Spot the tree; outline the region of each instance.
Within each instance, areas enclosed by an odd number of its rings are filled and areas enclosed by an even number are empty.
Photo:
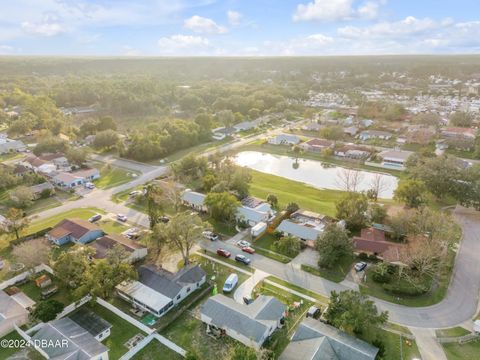
[[[290,236],[284,236],[286,237],[281,237],[281,238],[274,242],[274,248],[279,252],[293,258],[294,257],[298,254],[301,248],[301,245],[300,240],[294,237]]]
[[[37,303],[34,310],[32,314],[34,318],[39,320],[43,322],[47,322],[56,319],[57,315],[61,313],[64,309],[64,304],[54,299],[47,299],[49,300],[44,300]]]
[[[278,200],[277,196],[273,194],[269,194],[266,199],[269,204],[270,204],[272,208],[277,208],[278,206]]]
[[[294,202],[289,202],[291,203],[288,203],[285,209],[288,214],[291,214],[299,210],[299,206],[298,204]]]
[[[353,253],[353,247],[352,242],[348,235],[347,231],[336,224],[329,224],[319,236],[315,244],[316,249],[319,253],[319,259],[318,263],[321,268],[331,268],[342,258],[346,256],[351,256]]]
[[[104,116],[99,119],[96,125],[96,130],[99,132],[107,130],[117,130],[117,126],[114,119],[110,116]]]
[[[236,218],[237,209],[240,205],[240,202],[235,197],[227,192],[216,193],[212,192],[207,194],[204,203],[208,209],[211,216],[216,220],[228,223],[234,223]]]
[[[15,260],[20,263],[24,264],[25,268],[33,274],[35,267],[43,263],[47,263],[49,259],[51,247],[47,240],[43,238],[39,238],[31,240],[25,241],[19,244],[14,246],[12,250],[12,255]]]
[[[10,191],[9,196],[13,206],[17,208],[23,209],[27,208],[33,204],[34,195],[31,189],[25,186],[19,186],[13,190]]]
[[[370,195],[369,197],[375,201],[377,201],[379,196],[381,196],[384,191],[388,189],[388,184],[386,183],[384,175],[377,173],[375,173],[372,178],[370,182],[370,187],[369,191]]]
[[[232,111],[230,110],[220,110],[216,115],[217,118],[219,122],[223,124],[226,128],[230,128],[234,123],[235,119],[235,117]]]
[[[158,185],[154,184],[149,184],[146,188],[146,192],[145,196],[147,205],[147,213],[149,217],[150,229],[153,229],[155,225],[159,222],[159,220],[163,213],[162,197],[163,191]]]
[[[63,139],[56,137],[50,136],[43,139],[39,142],[37,144],[33,150],[34,154],[38,156],[44,153],[55,153],[57,152],[64,153],[68,150],[69,146],[67,142]]]
[[[324,127],[320,129],[320,137],[331,140],[336,141],[341,140],[343,137],[344,131],[343,133],[343,128],[339,126],[327,126],[329,127]]]
[[[454,126],[461,127],[470,127],[472,124],[473,118],[471,114],[467,112],[458,111],[452,113],[449,118],[450,124]]]
[[[400,182],[397,188],[394,193],[394,197],[396,200],[404,202],[407,207],[413,208],[417,208],[425,203],[426,199],[426,194],[427,190],[424,183],[420,180],[412,179],[405,179]]]
[[[76,148],[74,149],[69,149],[66,153],[66,157],[70,163],[79,167],[83,166],[87,160],[88,153],[86,149],[84,148]]]
[[[110,130],[106,130],[98,132],[95,136],[95,138],[92,144],[94,148],[101,149],[110,149],[116,146],[119,140],[119,136],[115,130],[108,129]]]
[[[332,291],[328,308],[325,314],[326,320],[334,326],[352,335],[367,335],[372,334],[388,320],[388,312],[379,313],[374,303],[365,296],[356,291],[348,290],[339,293]]]
[[[368,201],[365,195],[359,193],[355,193],[351,192],[353,193],[348,193],[345,197],[336,204],[336,216],[338,219],[342,219],[346,221],[347,228],[352,231],[361,229],[367,224],[368,220]]]
[[[15,208],[10,208],[5,215],[6,221],[3,225],[3,228],[0,228],[1,231],[10,234],[15,234],[17,241],[19,238],[19,233],[29,225],[29,219],[23,216],[23,211],[19,209]]]
[[[57,277],[64,283],[72,289],[77,288],[82,283],[84,275],[89,266],[89,258],[95,254],[91,247],[84,247],[79,250],[62,252],[58,258],[53,264],[53,268]]]
[[[137,273],[134,267],[129,263],[112,258],[106,257],[108,258],[97,260],[90,265],[84,274],[84,278],[81,286],[76,293],[83,294],[87,293],[95,297],[100,297],[107,300],[114,293],[115,286],[125,281],[129,281],[134,279],[137,277]]]
[[[356,192],[359,186],[362,181],[364,176],[362,172],[358,170],[354,169],[346,168],[340,168],[337,173],[336,181],[338,186],[343,190],[349,192]]]
[[[197,240],[201,238],[203,231],[209,227],[200,217],[187,211],[179,213],[173,216],[167,224],[162,223],[157,225],[158,231],[163,233],[168,242],[174,246],[181,252],[185,266],[189,264],[190,252]]]
[[[383,223],[387,217],[387,211],[385,207],[377,203],[374,204],[369,207],[369,214],[371,222],[376,223]]]
[[[217,183],[217,179],[214,174],[210,173],[209,173],[205,175],[202,180],[202,187],[205,192],[210,192],[214,187]]]

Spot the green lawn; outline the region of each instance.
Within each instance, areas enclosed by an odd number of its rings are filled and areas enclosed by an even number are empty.
[[[0,359],[6,359],[18,352],[22,350],[16,347],[0,347]],[[0,343],[3,340],[19,340],[24,339],[15,331],[11,332],[0,339]]]
[[[385,346],[385,353],[384,360],[398,360],[402,359],[401,353],[403,356],[404,360],[420,359],[420,354],[417,347],[416,343],[406,339],[402,338],[402,341],[399,335],[389,332],[385,330],[379,330],[380,332],[379,338],[382,340]]]
[[[131,360],[156,360],[160,358],[171,360],[179,360],[183,359],[183,357],[154,339],[145,347],[136,354]]]
[[[3,162],[9,160],[18,159],[24,156],[24,154],[15,152],[11,152],[11,153],[4,154],[0,154],[0,162]]]
[[[442,266],[437,277],[437,281],[436,285],[432,286],[432,290],[424,294],[415,296],[397,295],[385,291],[381,284],[374,281],[372,275],[373,267],[369,267],[366,272],[366,282],[360,285],[360,292],[364,294],[372,296],[391,302],[402,305],[413,307],[420,307],[433,305],[441,301],[445,296],[449,285],[455,258],[455,253],[450,251],[446,262],[442,263]],[[429,287],[433,280],[425,277],[424,282]],[[397,281],[395,276],[392,281]],[[404,286],[410,286],[412,285],[406,284]],[[402,279],[401,282],[405,282]]]
[[[50,197],[43,199],[39,199],[33,202],[32,206],[26,209],[26,211],[27,215],[31,215],[35,213],[39,212],[52,208],[62,205],[63,204],[59,200],[54,197]]]
[[[298,253],[292,257],[287,254],[280,252],[276,249],[275,250],[274,244],[278,239],[272,234],[267,232],[262,236],[254,242],[253,246],[258,253],[262,255],[284,263],[287,263],[291,261],[293,257],[299,254]]]
[[[461,345],[456,343],[446,344],[442,345],[448,360],[476,360],[480,358],[480,340],[476,340],[478,341],[471,342]]]
[[[136,172],[122,168],[113,166],[108,164],[95,163],[95,166],[99,169],[100,173],[100,178],[94,181],[97,188],[106,189],[126,183],[133,179],[132,174],[138,174]]]
[[[436,330],[436,336],[437,338],[448,337],[459,337],[470,334],[471,332],[461,327],[452,327],[454,328],[440,329]]]
[[[105,233],[110,234],[119,234],[127,230],[129,227],[116,221],[110,220],[101,220],[96,223]]]
[[[37,221],[32,222],[22,233],[22,235],[26,235],[34,233],[42,230],[46,228],[54,226],[61,221],[66,218],[78,218],[82,219],[87,220],[92,216],[98,213],[101,214],[105,214],[105,211],[95,208],[79,208],[71,210],[53,216],[48,218]]]
[[[135,335],[140,334],[146,335],[142,331],[121,318],[99,304],[94,304],[93,306],[85,305],[94,312],[112,325],[111,333],[109,337],[102,342],[106,346],[110,349],[109,354],[109,360],[118,360],[122,355],[128,351],[128,348],[124,344]]]
[[[310,297],[315,298],[319,303],[323,305],[327,305],[329,301],[330,300],[326,297],[309,290],[306,289],[299,286],[285,281],[281,279],[277,278],[273,276],[268,276],[267,279],[280,285],[281,285],[298,292]]]
[[[334,282],[338,283],[344,280],[351,268],[356,259],[355,257],[351,256],[344,256],[339,260],[334,268],[330,269],[326,269],[317,267],[313,267],[308,265],[302,264],[301,267],[302,270],[324,278]]]

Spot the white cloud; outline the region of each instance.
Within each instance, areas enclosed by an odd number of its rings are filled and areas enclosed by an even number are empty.
[[[267,42],[263,45],[269,49],[272,55],[305,55],[320,54],[318,55],[326,54],[327,48],[330,45],[334,42],[334,38],[323,34],[317,33],[319,34],[314,34],[303,37],[294,38],[284,42]]]
[[[243,17],[244,16],[240,13],[236,11],[229,10],[227,13],[228,20],[230,25],[235,26],[239,25]]]
[[[355,18],[363,18],[372,19],[377,17],[381,6],[387,1],[385,0],[369,0],[357,6],[354,6],[355,0],[314,0],[306,4],[299,4],[293,16],[294,21],[332,21],[349,20]]]
[[[163,37],[159,39],[158,44],[160,48],[160,52],[163,54],[176,55],[204,55],[211,48],[209,40],[203,37],[197,36],[177,34],[169,37]]]
[[[195,15],[190,18],[184,21],[184,27],[197,33],[216,34],[221,34],[227,32],[226,28],[217,24],[216,22],[211,19],[202,17],[197,15]]]
[[[138,50],[128,45],[124,45],[122,48],[123,52],[123,55],[128,56],[140,56],[141,54],[142,53]]]
[[[4,55],[13,53],[14,48],[12,46],[6,45],[0,45],[0,54]]]
[[[25,21],[21,23],[21,27],[23,31],[29,34],[49,37],[57,35],[66,32],[66,28],[60,23],[57,16],[49,15],[45,15],[41,20],[37,22],[33,22]]]

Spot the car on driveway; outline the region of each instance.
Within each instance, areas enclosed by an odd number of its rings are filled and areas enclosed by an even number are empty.
[[[202,234],[204,238],[209,239],[207,240],[215,241],[219,240],[219,236],[211,231],[204,231]]]
[[[90,189],[95,189],[95,185],[91,182],[87,182],[86,184],[85,182],[85,188]]]
[[[245,256],[241,254],[239,254],[235,256],[235,260],[238,262],[240,262],[244,264],[245,265],[249,265],[251,261],[250,259]]]
[[[98,214],[97,214],[93,216],[88,219],[89,222],[92,223],[93,223],[101,219],[102,217],[102,215]]]
[[[118,221],[125,222],[127,221],[127,216],[126,216],[122,214],[117,214],[116,217]]]
[[[229,275],[224,284],[223,288],[223,292],[229,293],[234,289],[238,282],[238,275],[234,273],[233,273]]]
[[[255,252],[255,251],[252,247],[246,246],[248,247],[242,247],[242,251],[243,251],[250,254],[254,254]]]
[[[217,250],[217,255],[227,258],[229,258],[231,255],[232,254],[228,251],[224,249],[220,248],[218,249]]]
[[[356,263],[354,267],[356,272],[360,272],[366,269],[367,265],[367,263],[365,262],[359,262],[357,263]]]
[[[250,247],[251,245],[250,243],[244,240],[241,240],[237,242],[237,246],[239,246],[241,248],[246,247]]]

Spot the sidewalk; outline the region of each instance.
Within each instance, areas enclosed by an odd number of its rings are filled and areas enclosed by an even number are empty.
[[[447,360],[446,356],[441,345],[436,340],[435,330],[431,329],[417,328],[413,327],[409,327],[409,328],[416,339],[416,342],[422,358],[422,360]]]

